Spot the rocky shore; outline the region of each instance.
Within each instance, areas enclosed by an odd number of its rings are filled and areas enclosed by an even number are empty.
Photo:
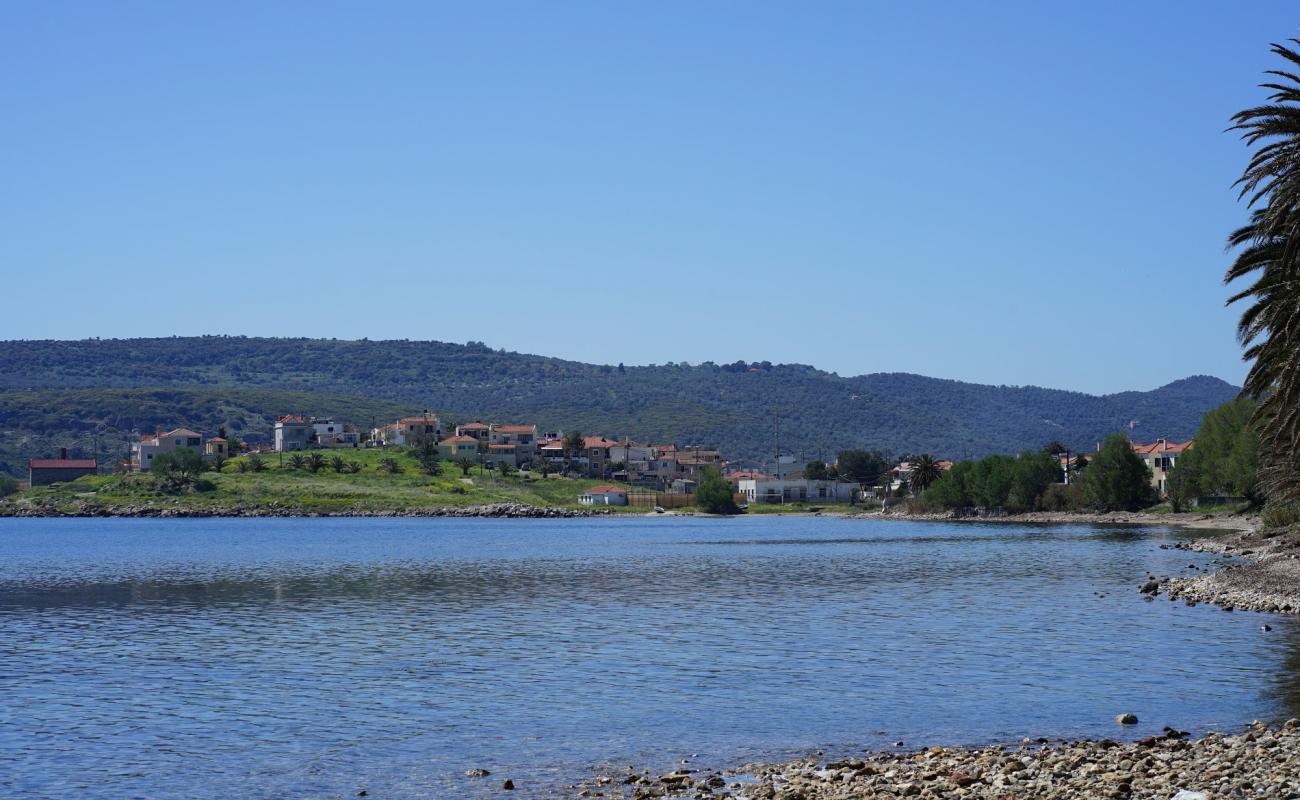
[[[1240,734],[1211,733],[1197,740],[1167,727],[1164,734],[1129,743],[1110,740],[1059,743],[1025,740],[1018,746],[992,746],[974,749],[933,747],[922,751],[868,755],[823,763],[813,758],[779,765],[750,765],[731,772],[694,772],[685,768],[660,776],[635,772],[599,776],[586,785],[574,787],[578,796],[621,798],[685,797],[742,800],[857,800],[895,798],[950,798],[1002,800],[1029,798],[1083,800],[1089,798],[1204,800],[1211,798],[1300,798],[1300,719],[1273,727],[1257,722]]]
[[[1191,551],[1211,552],[1248,559],[1245,563],[1224,567],[1213,573],[1182,578],[1151,577],[1143,588],[1147,593],[1157,595],[1162,592],[1171,600],[1212,603],[1230,610],[1245,610],[1300,615],[1300,531],[1272,531],[1252,529],[1212,539],[1181,543],[1175,546]]]
[[[542,507],[519,503],[504,503],[462,506],[420,507],[385,510],[354,510],[331,512],[316,512],[272,503],[262,506],[247,507],[219,505],[205,506],[108,505],[91,502],[83,502],[65,506],[25,506],[11,505],[0,508],[0,516],[32,518],[53,517],[133,517],[137,518],[234,517],[427,517],[556,518],[591,517],[612,514],[608,509],[573,509]]]

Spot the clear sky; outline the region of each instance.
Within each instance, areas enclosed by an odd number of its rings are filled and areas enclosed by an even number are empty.
[[[0,266],[6,290],[0,338],[65,338],[229,334],[483,341],[495,347],[610,364],[753,360],[809,363],[844,375],[897,370],[987,383],[1032,384],[1097,392],[1148,388],[1200,372],[1238,382],[1244,371],[1234,337],[1235,312],[1222,308],[1223,237],[1245,217],[1231,187],[1248,151],[1226,128],[1231,112],[1261,100],[1269,43],[1297,35],[1300,11],[1293,2],[1101,2],[537,3],[330,2],[112,3],[17,0],[0,5]]]

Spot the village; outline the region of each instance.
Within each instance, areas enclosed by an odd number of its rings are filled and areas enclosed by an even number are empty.
[[[241,442],[218,431],[210,435],[184,427],[137,437],[130,444],[130,455],[111,468],[119,472],[150,472],[157,457],[188,449],[198,454],[209,468],[220,472],[230,459],[242,455],[282,458],[311,451],[390,449],[396,451],[425,450],[444,461],[478,472],[597,479],[611,483],[586,488],[574,500],[580,506],[687,506],[706,471],[713,470],[731,485],[737,503],[742,505],[900,503],[912,488],[918,492],[933,480],[912,475],[918,467],[905,457],[864,472],[790,454],[775,454],[766,461],[727,458],[716,447],[642,442],[631,438],[540,430],[538,425],[473,421],[446,425],[437,414],[427,411],[365,428],[336,418],[296,413],[277,416],[267,435]],[[65,449],[58,458],[30,459],[26,488],[64,483],[104,471],[97,459],[69,458]],[[1170,471],[1193,443],[1160,439],[1150,443],[1132,443],[1133,452],[1147,465],[1155,498],[1166,496]],[[1086,462],[1086,454],[1065,451],[1053,454],[1060,464],[1060,482],[1067,484]],[[936,475],[949,471],[955,462],[925,458]]]

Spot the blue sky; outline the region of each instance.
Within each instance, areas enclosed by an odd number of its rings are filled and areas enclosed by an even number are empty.
[[[1261,71],[1275,65],[1267,44],[1296,35],[1300,17],[1290,2],[751,3],[93,3],[7,2],[0,12],[0,266],[9,290],[0,338],[63,338],[229,334],[485,341],[495,347],[603,363],[758,360],[809,363],[844,375],[899,370],[986,383],[1033,384],[1098,392],[1150,388],[1192,373],[1241,380],[1233,311],[1222,309],[1223,237],[1245,217],[1230,187],[1248,154],[1226,125],[1231,112],[1262,99]]]

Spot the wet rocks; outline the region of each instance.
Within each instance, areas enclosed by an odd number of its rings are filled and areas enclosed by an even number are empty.
[[[489,770],[482,768],[472,768],[465,771],[465,777],[476,778],[488,777],[491,774]]]
[[[1300,720],[1271,728],[1259,722],[1237,735],[1214,733],[1190,740],[1185,732],[1166,727],[1164,734],[1125,744],[1110,740],[1022,745],[1015,749],[999,746],[974,749],[932,748],[918,752],[880,753],[860,760],[831,762],[822,767],[810,759],[782,765],[748,766],[743,769],[756,783],[701,792],[701,786],[666,789],[667,797],[749,798],[771,800],[857,800],[861,798],[962,798],[966,800],[993,800],[997,798],[1043,798],[1050,800],[1082,798],[1129,798],[1133,800],[1168,800],[1183,791],[1183,796],[1300,798]]]
[[[1135,714],[1129,713],[1121,713],[1114,718],[1116,722],[1123,725],[1133,725],[1138,723],[1138,718]]]

